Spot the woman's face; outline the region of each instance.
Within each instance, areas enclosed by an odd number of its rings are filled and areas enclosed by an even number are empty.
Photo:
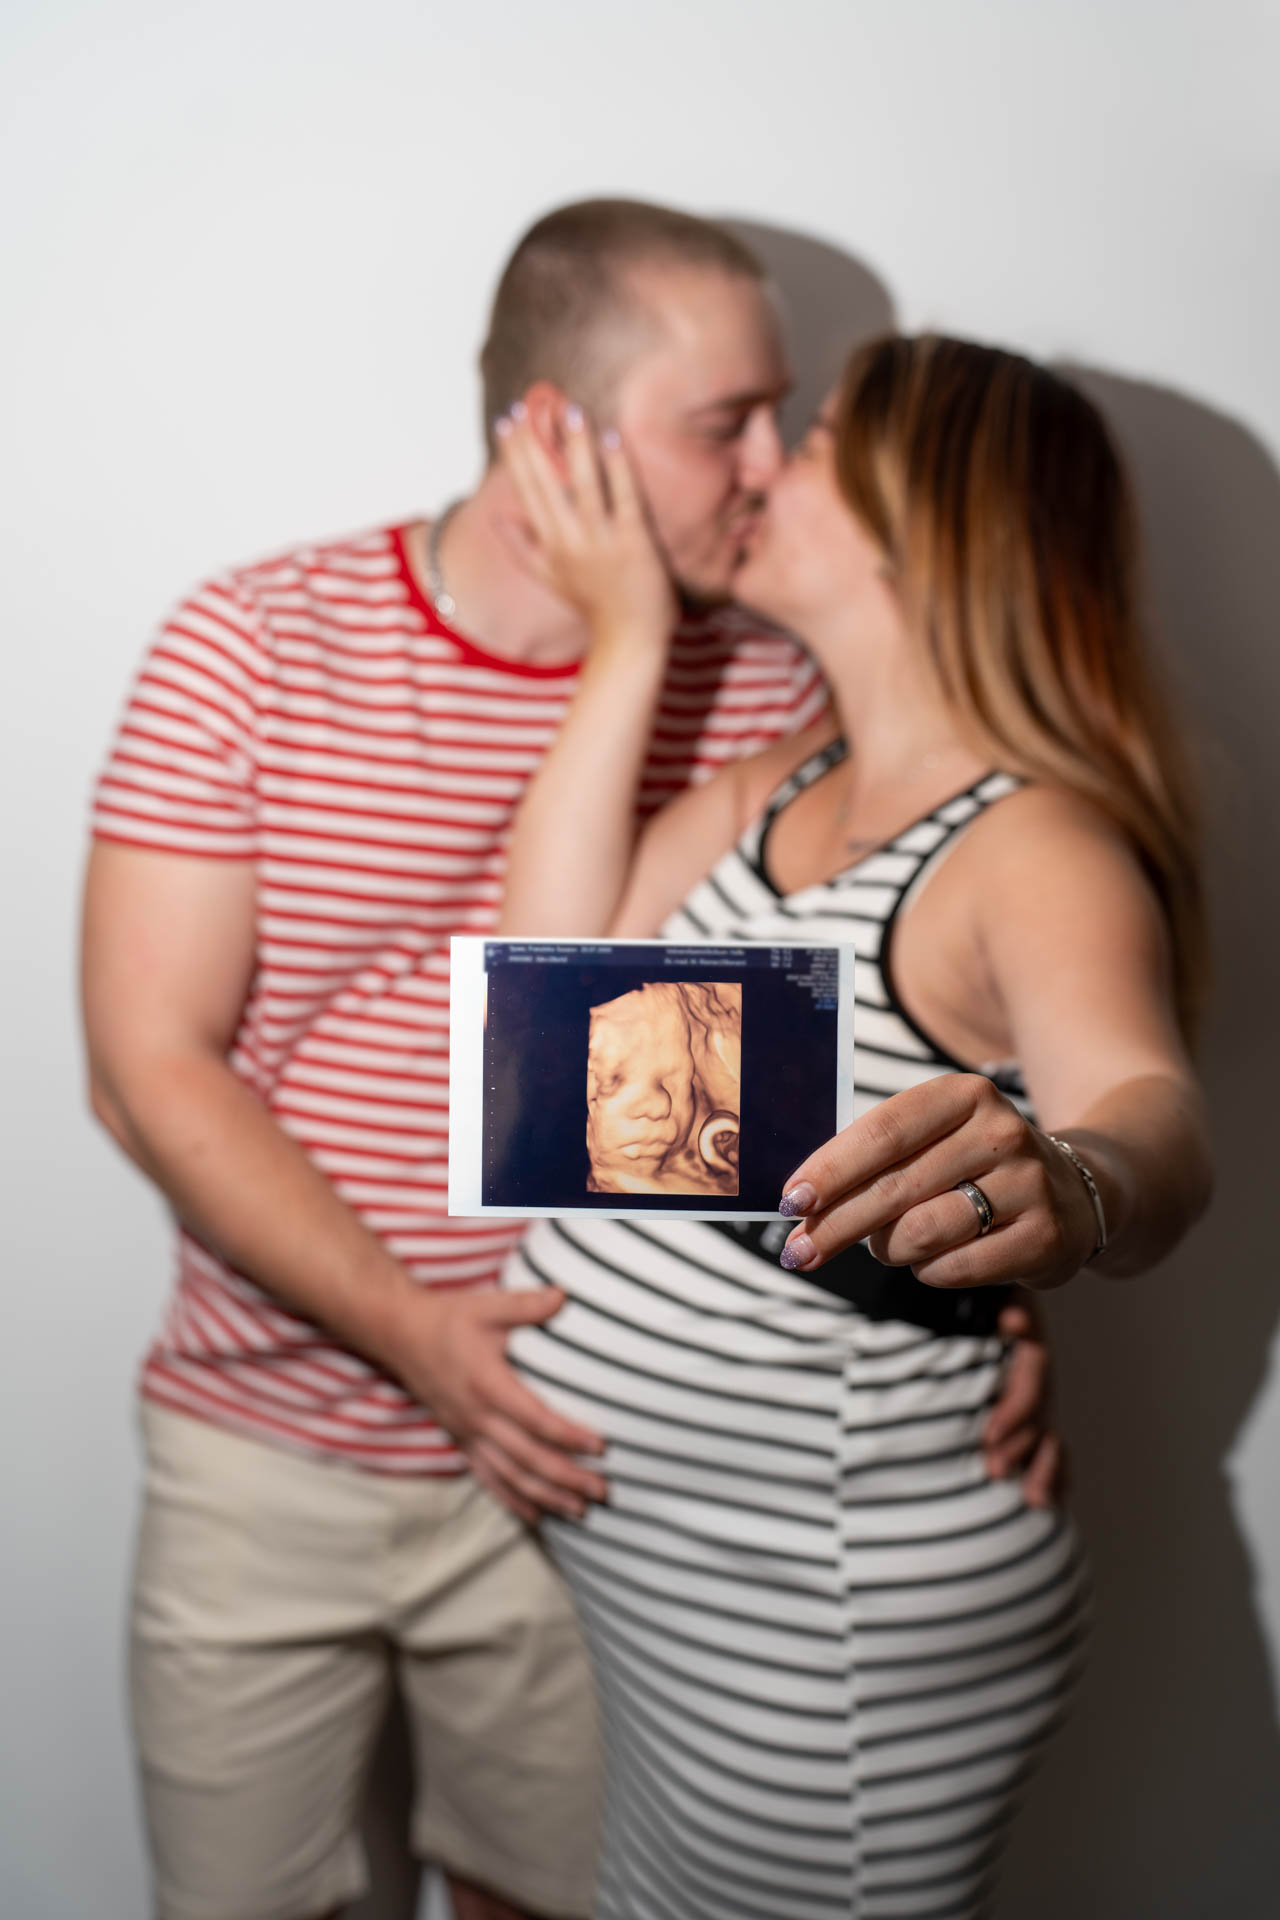
[[[832,393],[768,492],[765,508],[733,580],[736,600],[803,635],[833,609],[848,610],[872,594],[883,603],[888,593],[883,553],[841,496],[836,477],[834,420],[836,396]]]

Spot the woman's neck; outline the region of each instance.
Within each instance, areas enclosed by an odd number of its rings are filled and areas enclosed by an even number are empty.
[[[846,621],[841,633],[804,636],[826,674],[843,735],[849,745],[850,772],[857,770],[859,783],[878,788],[888,787],[918,769],[923,761],[979,757],[938,687],[933,672],[904,633],[886,628],[878,633],[856,633]]]
[[[848,749],[822,777],[809,781],[779,814],[769,829],[768,876],[786,896],[840,876],[979,778],[986,767],[968,748],[930,690],[888,667],[880,656],[859,663],[848,648],[830,649],[804,635],[830,675],[834,708],[832,737],[843,736]]]

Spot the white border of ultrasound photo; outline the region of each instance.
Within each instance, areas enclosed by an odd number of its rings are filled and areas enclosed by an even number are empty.
[[[451,937],[448,1215],[452,1216],[557,1217],[580,1212],[605,1217],[633,1217],[642,1210],[654,1217],[764,1220],[777,1218],[777,1202],[739,1211],[707,1210],[694,1195],[685,1207],[674,1200],[669,1208],[636,1207],[626,1195],[618,1195],[616,1205],[582,1207],[485,1205],[482,1201],[483,1079],[486,976],[483,952],[488,945],[580,947],[598,954],[603,950],[654,946],[654,940],[537,940],[465,935]],[[810,949],[828,946],[839,953],[836,1058],[832,1063],[833,1131],[839,1131],[853,1120],[854,949],[849,945],[797,939],[795,947]],[[750,948],[777,949],[787,943],[777,941],[705,943],[719,954]],[[819,1124],[812,1145],[818,1146],[827,1135]]]

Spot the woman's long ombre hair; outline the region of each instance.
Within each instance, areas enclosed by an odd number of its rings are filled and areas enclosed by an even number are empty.
[[[888,336],[855,351],[845,372],[835,425],[837,470],[843,496],[885,552],[909,622],[927,645],[939,682],[967,737],[1003,769],[1072,789],[1106,811],[1132,842],[1169,919],[1177,1005],[1185,1028],[1192,1030],[1204,985],[1205,941],[1197,825],[1188,770],[1146,660],[1140,621],[1136,518],[1125,472],[1097,409],[1071,384],[1018,355],[949,338]]]

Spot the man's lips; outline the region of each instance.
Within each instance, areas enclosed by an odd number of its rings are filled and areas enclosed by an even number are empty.
[[[731,539],[742,554],[750,553],[754,548],[764,524],[764,513],[758,510],[748,515],[743,516],[731,526]]]

